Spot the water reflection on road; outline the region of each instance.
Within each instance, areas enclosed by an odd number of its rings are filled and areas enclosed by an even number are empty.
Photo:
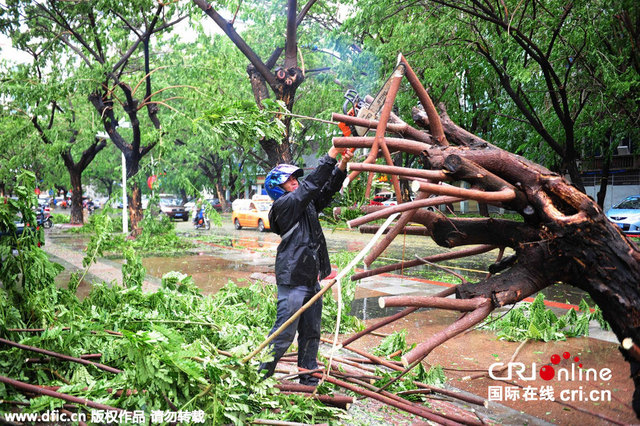
[[[221,228],[213,229],[208,238],[213,238],[218,244],[230,247],[257,250],[267,257],[275,256],[275,250],[280,240],[278,236],[272,233],[263,233],[253,230],[236,230],[228,225]],[[443,252],[448,250],[437,246],[431,239],[417,236],[407,236],[403,238],[397,238],[369,268],[373,268],[396,262],[412,260],[417,256],[424,257]],[[496,261],[498,250],[469,258],[448,261],[440,263],[453,272],[463,276],[471,283],[484,279],[487,275],[488,266]],[[371,235],[350,231],[326,229],[325,235],[330,253],[343,251],[358,252],[370,241]],[[588,295],[582,291],[567,285],[558,284],[544,289],[543,293],[548,300],[578,304],[583,297],[588,303],[593,304]],[[435,279],[452,283],[460,283],[460,279],[433,266],[425,265],[396,272],[410,277]],[[381,311],[377,304],[377,297],[372,297],[367,303],[366,296],[359,294],[353,306],[353,313],[362,318],[370,318],[389,315],[388,311]],[[251,272],[273,272],[273,260],[270,271],[251,269]],[[230,255],[237,257],[241,254]]]
[[[148,274],[160,279],[166,273],[172,271],[178,271],[192,276],[195,284],[206,294],[214,294],[231,280],[240,286],[246,285],[252,273],[260,272],[267,273],[272,270],[272,261],[266,262],[253,262],[245,256],[238,259],[224,258],[211,254],[200,253],[200,254],[176,257],[148,257],[141,260]]]
[[[198,248],[188,253],[170,257],[146,257],[141,260],[149,275],[159,280],[165,273],[176,270],[190,275],[205,294],[213,294],[231,280],[240,285],[248,285],[251,281],[251,275],[257,273],[273,274],[276,248],[280,240],[279,236],[269,232],[262,233],[251,229],[235,230],[230,223],[220,228],[213,228],[209,231],[194,232],[188,223],[177,223],[177,231],[185,236],[197,242]],[[370,268],[401,261],[413,260],[417,256],[423,257],[447,251],[425,237],[407,236],[401,238],[397,238]],[[487,253],[470,258],[443,262],[442,265],[463,276],[472,283],[486,278],[488,266],[496,260],[497,251]],[[371,235],[350,231],[325,229],[325,235],[330,253],[343,251],[358,252],[370,241]],[[383,311],[378,308],[377,298],[383,294],[369,294],[363,289],[359,288],[353,307],[353,313],[362,318],[373,318],[390,314],[388,310]],[[583,297],[592,305],[593,303],[585,293],[575,288],[564,285],[555,285],[542,291],[548,300],[578,304]],[[394,272],[410,277],[425,278],[459,284],[460,279],[433,266],[425,265]],[[87,240],[85,236],[63,236],[65,246],[82,251],[86,246]]]

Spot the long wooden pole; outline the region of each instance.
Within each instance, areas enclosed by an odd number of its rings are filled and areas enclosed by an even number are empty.
[[[275,331],[267,337],[267,339],[248,355],[242,359],[242,363],[246,363],[265,348],[270,343],[290,325],[297,319],[311,306],[329,290],[338,280],[333,279],[327,284],[296,312]]]
[[[432,413],[425,408],[413,407],[409,402],[405,403],[400,402],[388,397],[366,389],[361,388],[341,380],[336,379],[330,376],[324,378],[331,383],[352,391],[359,394],[382,402],[407,412],[433,421],[443,425],[458,425],[459,423],[439,415]],[[314,377],[323,378],[322,374],[316,373],[311,373]]]

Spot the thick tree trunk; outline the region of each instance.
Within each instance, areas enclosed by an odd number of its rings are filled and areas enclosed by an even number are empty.
[[[291,116],[281,116],[277,118],[282,120],[285,125],[286,131],[284,137],[280,140],[276,140],[264,138],[259,141],[262,148],[267,155],[267,161],[271,167],[281,163],[291,163],[293,158],[289,139],[289,135]],[[275,77],[278,82],[276,93],[277,99],[283,101],[290,111],[293,107],[295,91],[300,83],[304,78],[298,67],[291,70],[277,69],[275,73]],[[263,75],[257,71],[253,65],[248,65],[247,70],[249,76],[256,103],[260,109],[264,108],[262,102],[265,99],[269,98],[269,93],[265,79]]]
[[[581,174],[577,162],[577,158],[574,154],[570,157],[565,158],[564,165],[570,178],[572,184],[579,190],[584,193],[586,192]]]
[[[287,0],[287,22],[285,48],[285,59],[283,67],[271,72],[283,50],[281,47],[277,47],[265,63],[259,57],[234,29],[233,23],[223,18],[207,0],[191,0],[221,28],[229,38],[250,62],[247,68],[256,104],[262,109],[262,101],[269,96],[268,85],[276,95],[277,99],[284,102],[290,112],[293,109],[297,87],[304,81],[304,74],[297,64],[297,28],[315,1],[311,0],[297,14],[297,0]],[[267,155],[267,161],[272,167],[280,163],[291,163],[293,158],[290,140],[290,116],[279,117],[285,125],[286,129],[284,137],[278,141],[267,139],[260,140],[260,144]]]
[[[138,100],[133,98],[131,88],[121,82],[117,87],[121,88],[127,100],[127,104],[124,108],[128,115],[133,131],[133,140],[129,144],[118,131],[119,123],[115,116],[113,109],[114,102],[111,94],[95,92],[90,95],[89,99],[101,117],[106,132],[113,143],[124,154],[126,165],[126,177],[128,181],[136,175],[139,170],[141,159],[155,146],[156,141],[146,146],[142,146],[140,123],[137,117],[138,104]],[[138,191],[137,195],[129,201],[131,236],[135,236],[139,235],[138,223],[142,218],[141,197],[138,186],[135,182],[132,187]],[[134,214],[131,209],[138,209]]]
[[[139,224],[143,218],[143,213],[141,197],[141,191],[136,181],[131,185],[131,195],[128,199],[128,206],[129,220],[131,224],[131,228],[130,235],[135,238],[141,234],[142,230]]]
[[[219,200],[220,200],[221,208],[223,212],[228,212],[226,211],[230,210],[230,206],[227,205],[224,188],[223,189],[222,183],[219,179],[215,184],[216,192],[217,195]]]
[[[75,224],[83,224],[82,195],[83,194],[81,181],[82,173],[95,157],[106,145],[105,141],[95,140],[82,154],[78,163],[74,162],[69,149],[61,153],[61,156],[70,176],[72,192],[71,213],[70,223]]]
[[[76,168],[71,168],[73,169],[68,170],[70,176],[72,193],[71,201],[70,222],[72,224],[83,224],[84,222],[82,201],[83,193],[82,191],[81,174]]]
[[[606,150],[603,153],[604,164],[601,173],[600,185],[599,190],[597,194],[597,202],[601,209],[604,205],[609,179],[610,174],[611,156],[610,148],[611,146],[612,131],[610,127],[606,133],[606,140],[603,144],[603,148]]]

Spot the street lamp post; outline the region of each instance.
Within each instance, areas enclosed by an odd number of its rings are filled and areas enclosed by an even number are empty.
[[[126,158],[123,152],[121,153],[122,163],[122,184],[123,200],[122,221],[122,225],[124,235],[128,234],[128,224],[127,211],[128,207],[127,203],[126,178]]]
[[[127,211],[128,209],[126,185],[126,158],[123,151],[122,153],[122,177],[123,199],[122,224],[124,235],[128,234],[128,222]],[[131,123],[122,118],[118,123],[118,127],[130,129],[132,127]]]

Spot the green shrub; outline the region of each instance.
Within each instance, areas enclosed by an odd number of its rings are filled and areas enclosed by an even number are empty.
[[[54,223],[60,224],[65,223],[69,223],[70,221],[70,216],[68,215],[63,214],[59,213],[55,213],[50,215],[53,222]]]

